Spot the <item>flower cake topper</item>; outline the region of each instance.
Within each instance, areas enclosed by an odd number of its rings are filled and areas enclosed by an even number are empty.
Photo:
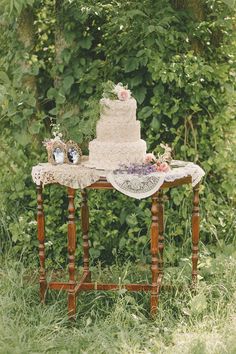
[[[103,94],[103,98],[107,98],[113,100],[127,101],[128,100],[131,98],[131,91],[129,90],[127,85],[124,86],[122,83],[119,83],[115,85],[112,81],[109,81],[103,85],[103,90],[104,88]]]

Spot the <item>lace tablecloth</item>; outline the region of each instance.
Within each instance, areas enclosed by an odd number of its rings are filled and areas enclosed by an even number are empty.
[[[68,164],[54,165],[47,163],[41,163],[33,167],[32,172],[32,176],[34,183],[43,185],[56,183],[76,189],[80,188],[84,188],[92,184],[100,179],[100,177],[106,177],[113,187],[124,194],[137,199],[145,198],[150,196],[158,190],[164,182],[171,182],[184,177],[191,176],[192,178],[192,185],[194,186],[199,183],[201,179],[205,174],[203,170],[197,165],[191,162],[177,161],[176,160],[171,162],[171,171],[166,173],[162,172],[157,172],[146,175],[122,173],[117,173],[117,171],[110,171],[98,170],[86,167],[83,164],[79,165],[70,165]]]

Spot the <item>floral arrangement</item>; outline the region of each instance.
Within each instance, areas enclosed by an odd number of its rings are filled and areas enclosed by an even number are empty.
[[[164,153],[160,155],[160,153],[156,159],[155,155],[152,153],[150,153],[146,154],[145,160],[144,162],[145,164],[153,166],[154,169],[158,172],[168,172],[170,169],[170,163],[172,159],[171,154],[171,148],[166,144],[160,144],[160,146],[164,149]]]
[[[103,84],[103,98],[108,98],[112,100],[116,100],[125,101],[131,98],[131,91],[129,90],[127,85],[125,86],[121,83],[119,83],[115,85],[112,81],[108,81],[107,83]]]
[[[147,153],[143,164],[132,164],[128,166],[126,165],[121,165],[119,169],[115,170],[115,173],[125,173],[132,174],[145,175],[156,172],[160,172],[165,173],[170,171],[171,170],[170,163],[172,159],[171,154],[171,148],[166,144],[160,144],[160,145],[164,150],[164,154],[159,154],[157,158],[153,153]]]

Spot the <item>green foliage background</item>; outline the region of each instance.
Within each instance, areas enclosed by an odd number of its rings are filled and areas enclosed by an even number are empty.
[[[0,4],[1,11],[0,54],[0,154],[1,172],[0,239],[2,252],[12,245],[15,253],[27,262],[32,262],[37,246],[35,218],[36,201],[35,188],[31,179],[31,166],[47,159],[41,141],[50,135],[50,121],[60,123],[65,135],[81,144],[84,154],[88,153],[87,144],[94,136],[96,122],[99,116],[97,103],[101,95],[103,81],[109,80],[128,84],[138,102],[138,117],[141,122],[143,138],[147,141],[149,151],[155,151],[161,142],[172,144],[176,159],[190,160],[200,164],[206,170],[206,176],[202,189],[202,221],[201,240],[212,254],[226,249],[226,244],[235,245],[236,157],[235,91],[236,73],[235,9],[234,1],[187,1],[149,0],[141,1],[44,0],[3,0]],[[140,263],[148,259],[150,214],[148,200],[137,202],[115,192],[94,192],[90,191],[91,223],[91,255],[95,261],[98,257],[108,263],[115,258],[121,259],[130,258]],[[166,192],[166,257],[174,266],[179,258],[189,253],[191,243],[190,232],[191,188]],[[66,215],[67,202],[65,190],[53,186],[45,188],[47,251],[59,266],[66,262]],[[78,192],[76,206],[81,202]],[[76,251],[81,256],[81,248]]]

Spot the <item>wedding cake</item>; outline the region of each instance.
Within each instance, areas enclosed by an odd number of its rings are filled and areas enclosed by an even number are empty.
[[[89,161],[87,165],[98,169],[113,170],[119,168],[120,165],[141,164],[143,163],[146,155],[146,142],[140,138],[140,122],[136,120],[136,114],[137,104],[135,99],[131,97],[131,92],[121,84],[115,85],[110,82],[110,89],[105,91],[103,97],[100,101],[100,106],[101,110],[100,117],[96,127],[96,138],[89,143]]]

